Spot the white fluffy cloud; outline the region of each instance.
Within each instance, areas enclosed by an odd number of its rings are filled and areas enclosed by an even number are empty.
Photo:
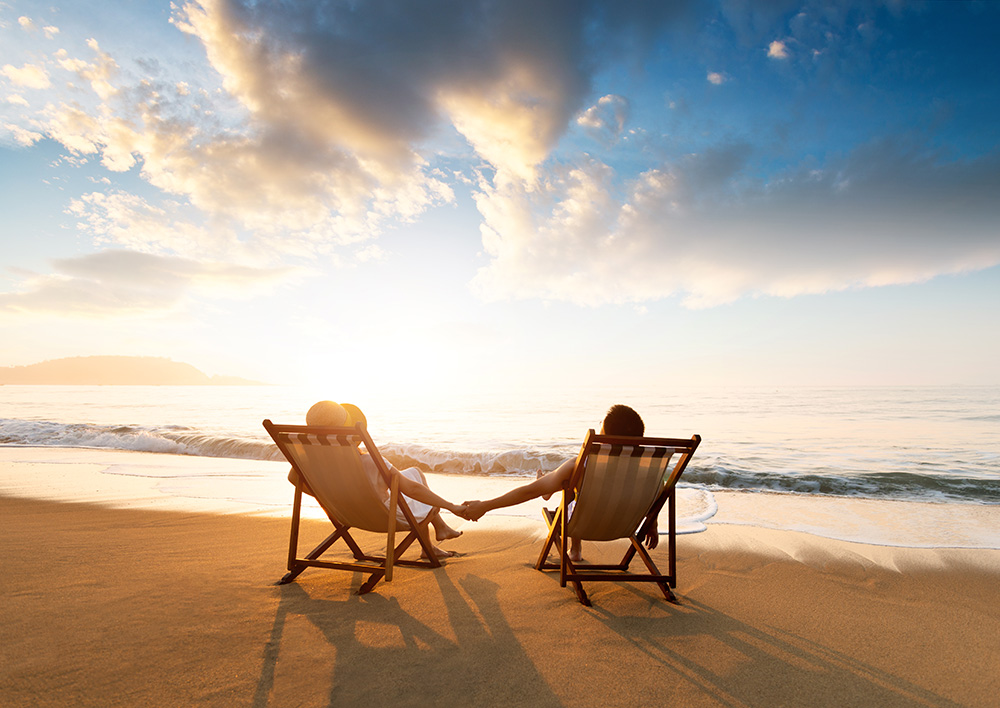
[[[226,298],[246,298],[265,290],[291,275],[292,268],[253,268],[214,261],[200,261],[170,256],[161,256],[122,250],[108,250],[82,257],[53,260],[55,273],[31,275],[25,279],[19,292],[0,294],[0,313],[17,314],[42,314],[75,317],[139,316],[169,311],[182,305],[191,292]]]
[[[16,86],[33,89],[45,89],[52,85],[48,73],[44,67],[33,64],[25,64],[20,67],[16,67],[10,64],[5,64],[0,72],[5,76]]]
[[[355,4],[328,1],[298,4],[206,0],[175,6],[173,24],[201,42],[226,92],[217,95],[151,71],[138,80],[92,38],[86,42],[91,56],[74,56],[62,49],[52,55],[49,66],[4,67],[10,81],[26,87],[47,85],[49,70],[68,73],[74,94],[50,101],[12,132],[21,143],[40,134],[58,141],[77,156],[94,156],[109,170],[122,173],[138,166],[147,182],[217,221],[223,220],[273,240],[273,248],[301,255],[372,238],[388,223],[415,219],[430,206],[454,200],[452,189],[424,156],[425,146],[445,125],[457,130],[495,171],[497,181],[531,179],[566,130],[590,88],[595,56],[587,36],[587,25],[608,9],[600,1],[577,8],[519,0],[501,3],[436,0],[416,5],[377,1]],[[623,97],[607,96],[590,115],[589,127],[613,138],[622,130],[629,106]],[[666,21],[670,13],[657,12],[652,22],[622,12],[604,17],[620,31],[631,23],[647,26]],[[82,223],[100,222],[102,203],[85,198],[74,207]],[[81,100],[79,88],[90,88],[93,101]],[[145,218],[138,217],[133,233],[144,233]]]
[[[578,116],[576,123],[593,136],[610,143],[620,137],[623,132],[630,113],[630,103],[626,97],[613,94],[609,94],[600,98],[597,103]]]
[[[767,53],[769,57],[776,59],[786,59],[790,56],[785,42],[778,40],[774,40],[769,44]]]
[[[25,129],[13,124],[4,124],[4,128],[10,132],[15,142],[23,146],[30,146],[45,136],[40,133]]]
[[[235,262],[254,267],[283,258],[332,257],[337,248],[350,246],[365,260],[385,255],[371,240],[388,223],[418,219],[429,207],[456,199],[435,153],[442,134],[463,136],[463,167],[483,166],[475,194],[487,262],[473,282],[484,298],[539,297],[584,303],[635,302],[679,295],[689,306],[706,306],[753,294],[788,295],[915,280],[996,263],[996,211],[981,185],[996,185],[996,161],[953,162],[888,144],[868,146],[849,157],[764,177],[769,168],[749,164],[754,149],[738,141],[679,158],[666,122],[636,141],[620,141],[634,110],[627,96],[610,92],[587,109],[598,71],[625,52],[642,53],[685,3],[558,2],[461,0],[275,3],[246,0],[200,0],[174,6],[173,24],[202,45],[213,73],[178,76],[150,61],[137,70],[90,39],[77,56],[62,50],[1,72],[17,88],[53,88],[54,100],[4,127],[22,145],[51,137],[80,159],[98,160],[110,172],[137,171],[166,197],[162,202],[111,189],[80,196],[68,206],[80,229],[99,245],[150,257]],[[758,61],[769,37],[768,57],[788,60],[790,47],[825,48],[835,42],[825,13],[800,13],[780,28],[756,20],[752,3],[744,40]],[[571,127],[599,140],[604,161],[580,153],[551,156]],[[703,121],[693,144],[718,139],[719,122]],[[964,204],[962,233],[947,235],[955,204]],[[18,91],[6,103],[26,108],[36,93]],[[611,152],[629,142],[644,143],[617,163]],[[696,77],[718,85],[731,78],[719,71]],[[36,293],[63,283],[65,273],[35,289]],[[650,106],[637,104],[636,115],[650,121]],[[729,3],[724,12],[738,13],[743,4]]]
[[[479,271],[472,285],[486,299],[537,298],[592,304],[639,302],[677,296],[690,308],[708,307],[755,295],[791,296],[861,287],[919,282],[941,274],[983,269],[1000,263],[1000,207],[993,196],[1000,185],[1000,158],[954,164],[889,143],[866,146],[842,162],[822,170],[794,170],[762,184],[738,179],[748,155],[746,146],[729,146],[646,171],[628,186],[623,199],[614,198],[612,169],[593,159],[552,174],[539,189],[481,183],[478,203],[484,219],[483,240],[490,263]]]
[[[599,56],[631,31],[643,36],[669,21],[675,11],[638,6],[618,10],[598,0],[580,5],[513,0],[501,3],[438,0],[402,5],[384,0],[347,4],[333,0],[304,3],[260,3],[247,0],[193,0],[173,6],[172,24],[200,42],[225,91],[213,93],[211,79],[196,88],[188,75],[181,81],[154,62],[140,63],[140,77],[90,38],[87,56],[59,49],[43,64],[8,65],[2,70],[13,84],[22,87],[70,86],[69,91],[57,91],[9,132],[21,143],[40,135],[56,140],[77,156],[94,157],[114,173],[138,168],[149,183],[214,220],[224,220],[261,235],[274,235],[276,249],[324,251],[328,245],[367,241],[388,223],[415,219],[431,206],[454,200],[452,189],[427,160],[427,143],[449,128],[465,137],[475,154],[494,168],[497,181],[532,179],[582,107]],[[622,130],[629,106],[623,97],[607,96],[581,125],[614,137]],[[597,22],[606,26],[599,36],[591,34]]]
[[[249,260],[246,255],[241,253],[244,249],[232,230],[224,228],[206,228],[181,218],[185,211],[177,204],[152,205],[140,197],[116,190],[106,192],[92,192],[70,202],[67,212],[78,220],[77,226],[80,231],[91,234],[99,247],[122,248],[136,252],[152,254],[176,254],[183,257],[242,262]]]

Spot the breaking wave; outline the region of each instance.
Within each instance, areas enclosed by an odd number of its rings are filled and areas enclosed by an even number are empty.
[[[752,455],[699,453],[684,475],[683,482],[710,490],[735,490],[907,500],[1000,503],[1000,484],[984,470],[995,469],[996,459],[975,459],[946,463],[910,462],[887,458],[867,460],[863,469],[834,466],[805,468],[806,454],[789,460],[786,449],[767,455],[758,450]],[[196,456],[278,461],[283,457],[271,441],[264,436],[202,431],[182,426],[150,427],[131,425],[106,426],[11,419],[0,419],[0,445],[102,448]],[[538,470],[550,470],[577,452],[575,447],[563,446],[511,448],[502,450],[462,451],[379,442],[380,453],[398,469],[414,466],[428,473],[534,478]]]

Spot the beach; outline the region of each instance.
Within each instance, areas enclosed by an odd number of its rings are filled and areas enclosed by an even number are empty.
[[[50,450],[27,462],[24,449],[0,448],[0,556],[4,561],[0,581],[0,704],[15,706],[84,705],[340,706],[374,702],[398,705],[958,706],[994,706],[1000,685],[1000,551],[989,548],[908,548],[846,542],[794,531],[723,522],[678,538],[678,605],[669,604],[650,586],[604,583],[587,585],[594,606],[585,609],[555,576],[532,569],[544,528],[540,519],[489,515],[476,524],[448,517],[464,534],[445,546],[461,554],[435,570],[399,567],[393,580],[357,597],[360,574],[309,569],[290,585],[275,585],[285,570],[288,516],[226,510],[171,510],[132,489],[113,502],[100,489],[84,501],[42,499],[28,481],[86,471],[86,451]],[[620,551],[620,545],[587,543],[585,559],[597,562]],[[328,522],[305,520],[303,546],[326,535]],[[431,485],[446,496],[462,497],[461,484],[437,475]],[[204,458],[171,457],[172,466],[209,464]],[[361,532],[362,546],[376,549],[382,539]],[[155,462],[166,456],[104,451]],[[995,507],[986,508],[983,524],[995,524]],[[666,563],[665,546],[651,552],[655,560]]]

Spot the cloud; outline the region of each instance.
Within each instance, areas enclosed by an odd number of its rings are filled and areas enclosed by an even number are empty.
[[[628,175],[583,154],[552,156],[571,127],[611,146],[620,139],[633,110],[625,95],[608,94],[593,103],[594,76],[613,77],[620,58],[638,59],[683,15],[687,3],[556,2],[457,0],[281,3],[246,0],[205,0],[174,5],[172,23],[203,48],[213,71],[185,73],[184,81],[151,58],[137,62],[143,75],[90,40],[79,56],[57,51],[48,63],[3,66],[4,75],[17,86],[53,85],[54,99],[8,131],[24,145],[48,136],[82,159],[98,159],[109,172],[136,172],[165,195],[163,203],[113,190],[82,195],[68,206],[79,226],[98,245],[152,257],[239,263],[254,268],[281,258],[335,258],[337,249],[350,250],[357,259],[379,259],[386,253],[370,242],[386,225],[418,219],[427,209],[456,199],[441,167],[440,143],[464,136],[459,157],[482,167],[475,192],[487,262],[473,283],[483,298],[536,297],[594,304],[682,297],[689,306],[705,306],[747,295],[785,295],[915,280],[995,262],[985,225],[994,215],[974,184],[964,191],[952,188],[977,171],[992,180],[991,161],[964,162],[876,143],[828,165],[808,163],[765,178],[771,164],[740,140],[704,148],[719,132],[722,119],[699,122],[697,137],[673,129],[694,112],[679,110],[633,153],[605,158]],[[803,12],[788,20],[788,2],[759,4],[723,3],[750,55],[768,42],[768,57],[784,60],[837,42],[831,13]],[[932,236],[947,231],[950,204],[969,202],[971,209],[952,215],[970,229],[953,243]],[[38,285],[85,287],[89,281],[63,273]],[[711,71],[704,79],[718,86],[730,77]],[[690,138],[692,154],[678,157],[676,147]]]
[[[377,236],[390,223],[414,220],[430,207],[455,200],[451,188],[428,160],[427,144],[449,128],[463,135],[477,155],[495,170],[495,179],[532,179],[581,108],[602,54],[629,50],[628,37],[646,37],[673,20],[680,6],[652,11],[644,4],[622,10],[596,0],[581,4],[433,0],[417,5],[380,2],[261,3],[237,0],[207,0],[175,6],[172,21],[177,28],[200,41],[224,91],[215,92],[211,76],[180,82],[153,61],[143,65],[144,76],[138,81],[93,39],[88,40],[89,58],[56,51],[51,68],[73,75],[71,93],[61,101],[57,92],[36,115],[23,119],[20,136],[42,133],[78,156],[96,156],[109,171],[125,172],[138,167],[144,179],[178,201],[203,212],[205,218],[273,238],[275,248],[324,254],[330,245],[359,243]],[[590,127],[617,138],[627,116],[628,104],[623,97],[606,97]],[[8,67],[4,68],[13,81],[40,86],[49,79],[41,66]],[[80,97],[83,86],[93,93],[89,99]],[[597,23],[606,28],[599,36],[592,32]]]
[[[174,24],[204,42],[211,63],[223,77],[226,89],[264,123],[292,131],[313,141],[336,145],[346,153],[396,169],[415,163],[414,146],[427,139],[444,119],[451,123],[482,157],[499,169],[526,177],[546,157],[589,90],[589,71],[581,12],[568,12],[558,3],[537,4],[521,0],[499,3],[436,0],[415,5],[379,2],[348,4],[337,2],[271,5],[224,0],[186,3]]]
[[[16,86],[34,89],[44,89],[51,86],[51,82],[48,74],[43,67],[32,64],[26,64],[20,67],[16,67],[7,63],[0,71],[4,75]]]
[[[613,169],[593,158],[552,172],[541,189],[480,183],[477,202],[483,217],[483,244],[490,263],[479,270],[471,286],[484,299],[542,298],[593,306],[680,297],[688,308],[712,307],[747,296],[790,296],[924,281],[939,275],[984,269],[1000,263],[1000,209],[994,197],[1000,184],[1000,153],[975,161],[948,161],[939,155],[885,140],[860,148],[847,158],[821,168],[809,164],[762,182],[744,177],[750,155],[746,145],[728,145],[648,170],[627,185],[622,198],[615,198]]]
[[[112,83],[118,69],[117,64],[111,56],[101,50],[96,39],[88,39],[87,46],[96,54],[96,60],[92,63],[76,60],[62,60],[60,63],[63,68],[74,72],[82,79],[88,82],[93,90],[102,101],[107,101],[116,91]]]
[[[536,3],[531,0],[428,0],[422,3],[364,2],[261,3],[248,0],[192,0],[172,6],[171,24],[202,44],[213,73],[176,75],[153,59],[120,62],[91,38],[83,51],[57,50],[43,63],[4,67],[5,75],[20,86],[52,87],[43,107],[12,120],[11,136],[23,143],[41,134],[60,143],[76,157],[95,157],[110,172],[138,170],[145,181],[227,231],[248,230],[290,255],[328,255],[331,247],[367,242],[393,223],[413,221],[431,207],[454,201],[454,192],[434,163],[434,142],[451,131],[463,135],[475,159],[488,163],[497,180],[531,180],[584,106],[593,75],[608,56],[640,50],[684,11],[685,4],[636,3],[622,7],[603,1]],[[629,113],[625,97],[606,96],[580,125],[610,142],[618,138]],[[127,247],[140,248],[133,237]],[[184,241],[175,234],[165,241]]]
[[[612,142],[620,137],[628,120],[630,109],[630,103],[627,98],[619,95],[609,94],[600,98],[598,102],[579,115],[576,121],[587,133],[596,138],[608,143]]]
[[[122,173],[138,166],[147,182],[202,211],[205,217],[238,225],[261,234],[295,232],[293,237],[279,236],[276,246],[288,245],[298,251],[308,242],[321,251],[324,243],[353,243],[377,235],[387,222],[412,220],[432,205],[452,201],[454,194],[411,144],[418,131],[392,115],[391,97],[399,90],[413,92],[402,85],[358,86],[344,100],[338,100],[339,79],[322,64],[338,58],[326,44],[337,37],[328,33],[297,49],[294,37],[282,35],[286,17],[273,7],[264,9],[275,14],[266,18],[233,3],[207,2],[203,6],[189,3],[174,22],[203,41],[231,96],[192,89],[190,83],[158,78],[161,71],[151,64],[141,81],[131,78],[93,39],[86,41],[93,57],[80,59],[61,49],[54,56],[54,66],[75,75],[73,100],[53,100],[20,127],[52,138],[77,155],[97,155],[108,170]],[[19,83],[41,85],[38,72],[7,66],[5,73]],[[367,112],[357,110],[350,101],[373,102],[374,93],[384,96]],[[88,86],[97,102],[81,99],[78,89]],[[298,16],[300,31],[310,30],[309,17]],[[317,8],[299,8],[306,16]]]
[[[217,262],[200,262],[184,258],[146,254],[123,250],[109,250],[72,259],[53,259],[54,274],[34,275],[24,280],[22,292],[0,294],[0,314],[43,314],[70,317],[87,317],[136,316],[173,310],[183,305],[187,296],[195,292],[224,298],[245,298],[270,288],[293,273],[291,268],[253,268]]]
[[[45,131],[47,136],[59,142],[74,154],[83,154],[88,155],[97,153],[104,138],[101,133],[101,118],[95,116],[78,106],[64,104],[58,107],[47,106],[43,114],[46,120]]]
[[[247,262],[249,255],[232,230],[223,228],[206,228],[183,218],[185,211],[183,205],[175,204],[152,205],[141,197],[116,190],[106,192],[91,192],[71,201],[66,211],[77,220],[77,229],[92,236],[95,244],[100,247],[123,248],[129,251],[151,254],[174,255],[201,260],[226,259],[232,262]]]
[[[774,40],[769,44],[767,53],[768,57],[775,59],[786,59],[790,56],[785,42],[778,40]]]
[[[10,132],[16,143],[23,146],[29,146],[40,140],[44,137],[42,134],[28,130],[12,124],[4,124],[3,127]]]
[[[281,121],[267,122],[252,114],[248,123],[232,126],[205,119],[203,114],[220,112],[203,91],[195,97],[187,84],[157,81],[154,75],[130,86],[113,59],[92,39],[87,43],[94,56],[92,60],[77,59],[61,51],[56,54],[57,65],[90,87],[99,103],[95,106],[79,102],[50,102],[31,121],[33,135],[43,132],[77,155],[98,155],[105,168],[120,173],[139,165],[145,179],[168,194],[179,196],[210,217],[220,218],[264,233],[290,230],[309,234],[291,241],[352,242],[374,236],[387,219],[412,220],[430,205],[452,200],[452,191],[441,179],[427,172],[425,162],[414,151],[407,164],[386,164],[337,149],[328,141]],[[29,133],[10,129],[18,140]]]

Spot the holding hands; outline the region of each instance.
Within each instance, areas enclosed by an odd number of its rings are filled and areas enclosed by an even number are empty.
[[[461,506],[463,513],[458,514],[463,518],[470,521],[477,521],[489,510],[487,506],[484,502],[477,500],[465,501]]]

